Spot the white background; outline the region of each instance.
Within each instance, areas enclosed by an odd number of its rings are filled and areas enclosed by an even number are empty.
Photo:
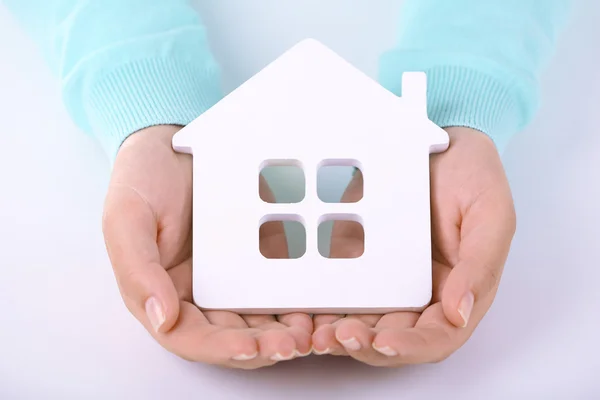
[[[600,7],[592,0],[582,2],[544,79],[544,104],[533,124],[513,141],[504,158],[514,193],[519,218],[518,230],[495,305],[468,344],[444,363],[393,370],[376,369],[338,358],[312,357],[253,372],[232,371],[184,362],[160,348],[127,312],[120,299],[103,244],[100,224],[103,198],[110,168],[98,144],[75,128],[62,107],[56,84],[33,45],[2,7],[0,13],[0,399],[289,399],[485,399],[600,399],[600,256],[600,131],[596,124],[600,107]],[[197,2],[210,31],[217,58],[224,65],[227,89],[231,90],[306,35],[317,38],[374,77],[378,55],[392,44],[400,1],[341,1],[208,0]],[[346,181],[347,173],[331,176],[329,196],[338,196]],[[287,190],[275,175],[272,179],[278,192]]]

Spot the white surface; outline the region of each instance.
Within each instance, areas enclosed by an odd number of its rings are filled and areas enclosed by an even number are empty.
[[[370,368],[343,359],[311,358],[253,372],[222,370],[179,360],[158,347],[123,307],[104,249],[100,226],[102,202],[108,179],[108,165],[98,145],[75,129],[64,112],[54,82],[31,43],[0,7],[0,111],[2,119],[0,146],[0,399],[310,399],[511,399],[598,399],[600,391],[600,316],[600,301],[598,253],[600,238],[600,130],[596,124],[600,100],[600,59],[597,41],[600,8],[594,0],[588,0],[575,17],[544,80],[544,104],[533,125],[515,139],[505,157],[519,215],[518,230],[496,303],[470,341],[456,354],[441,364],[390,370]],[[386,0],[349,2],[340,0],[291,2],[215,0],[200,2],[220,60],[227,67],[228,87],[235,87],[298,40],[309,35],[321,40],[371,76],[375,76],[376,56],[391,43],[399,2]],[[330,182],[340,191],[348,175],[342,172]]]
[[[353,314],[384,313],[403,310],[420,311],[431,302],[432,286],[431,236],[430,231],[429,154],[446,150],[449,143],[448,134],[427,119],[426,76],[420,72],[405,73],[402,78],[403,96],[397,97],[320,42],[309,38],[298,43],[174,136],[172,145],[176,151],[193,154],[194,186],[193,234],[194,260],[193,287],[195,304],[204,309],[225,309],[243,313],[277,314],[293,312]],[[324,203],[317,196],[317,172],[322,165],[357,166],[367,177],[366,194],[358,203]],[[259,197],[257,176],[264,166],[295,163],[304,170],[305,198],[292,204],[268,204]],[[364,253],[358,259],[324,258],[318,250],[318,225],[327,220],[352,220],[363,225],[366,240]],[[302,257],[294,259],[267,259],[259,252],[258,231],[263,223],[282,220],[300,222],[306,231],[306,251]],[[320,278],[296,280],[300,270],[303,276]],[[390,182],[390,162],[394,165],[393,182]],[[224,153],[230,161],[221,166]]]

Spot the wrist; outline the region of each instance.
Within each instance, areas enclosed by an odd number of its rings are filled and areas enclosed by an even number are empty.
[[[117,156],[123,152],[136,151],[143,149],[142,151],[156,151],[157,149],[173,151],[172,148],[172,138],[176,132],[180,130],[183,126],[175,125],[156,125],[139,130],[133,133],[126,138],[125,139],[117,151]]]
[[[489,157],[500,158],[500,153],[496,144],[493,139],[487,134],[481,131],[472,128],[455,126],[444,128],[444,130],[449,134],[450,144],[448,151],[454,154],[460,154],[463,160],[481,156]]]
[[[529,122],[537,105],[536,92],[531,90],[532,85],[526,84],[517,79],[502,66],[484,58],[442,53],[403,51],[396,50],[385,54],[381,61],[380,80],[382,85],[397,95],[401,95],[401,76],[404,71],[423,71],[427,73],[428,85],[427,89],[428,115],[433,122],[442,128],[459,126],[477,129],[492,138],[500,152],[504,149],[511,137]]]
[[[174,57],[167,60],[160,58],[143,58],[120,65],[107,71],[103,70],[93,74],[84,82],[80,82],[78,87],[71,87],[64,90],[77,94],[69,98],[67,104],[76,121],[83,129],[96,137],[112,162],[125,140],[135,132],[139,133],[150,127],[168,124],[183,126],[188,124],[220,100],[222,96],[218,69],[215,64],[199,56],[199,61],[190,62],[190,55],[185,57]]]

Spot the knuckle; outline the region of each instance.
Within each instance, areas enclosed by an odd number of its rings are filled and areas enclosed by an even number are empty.
[[[118,268],[113,263],[113,268],[115,272],[115,276],[122,295],[124,299],[134,302],[137,306],[141,306],[141,299],[136,294],[140,292],[137,288],[144,287],[142,283],[145,279],[144,275],[139,271],[131,269],[126,269]]]
[[[499,284],[501,277],[501,270],[495,266],[489,263],[487,263],[482,266],[484,271],[482,279],[480,283],[480,294],[487,294],[495,290],[495,289]]]
[[[499,281],[500,281],[501,273],[496,267],[491,265],[492,264],[486,264],[487,278],[488,283],[489,287],[488,289],[491,289],[498,285]]]

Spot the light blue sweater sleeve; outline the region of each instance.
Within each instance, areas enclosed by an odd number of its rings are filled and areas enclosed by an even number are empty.
[[[17,16],[38,44],[59,78],[66,108],[79,126],[99,139],[109,156],[113,159],[123,140],[131,133],[148,126],[160,124],[187,124],[222,98],[219,70],[210,52],[205,30],[195,10],[184,0],[4,0],[4,4]],[[502,149],[512,134],[525,126],[533,116],[538,102],[538,82],[541,71],[553,51],[559,32],[567,18],[569,0],[405,0],[402,12],[401,27],[396,46],[381,58],[380,83],[399,95],[401,72],[410,70],[427,71],[429,80],[429,117],[440,126],[468,126],[488,133]]]
[[[222,98],[219,69],[210,52],[205,29],[197,13],[185,0],[4,0],[5,4],[21,23],[38,45],[59,79],[66,108],[79,127],[97,137],[110,158],[114,159],[120,145],[127,136],[140,129],[157,124],[171,124],[186,125]]]
[[[383,55],[380,62],[380,83],[394,93],[401,95],[401,74],[405,71],[425,71],[428,75],[428,111],[430,119],[441,127],[464,126],[483,131],[492,137],[500,151],[504,149],[511,136],[528,124],[536,112],[539,101],[539,77],[554,51],[559,34],[568,18],[571,0],[405,0],[402,9],[400,28],[395,47]]]

